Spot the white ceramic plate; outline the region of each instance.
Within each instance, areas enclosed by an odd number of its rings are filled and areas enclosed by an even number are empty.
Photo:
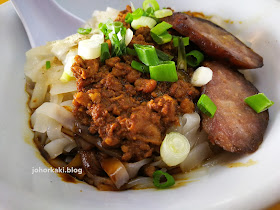
[[[153,209],[157,208],[166,209],[257,209],[266,207],[280,200],[280,173],[279,166],[280,154],[279,150],[280,144],[278,131],[280,124],[279,112],[280,70],[279,66],[280,44],[280,29],[279,25],[280,15],[280,5],[279,1],[243,0],[226,1],[222,0],[198,0],[194,1],[188,0],[160,1],[162,6],[171,6],[175,9],[201,11],[208,15],[217,15],[236,22],[228,28],[242,39],[252,43],[251,47],[264,57],[264,68],[252,71],[256,86],[270,98],[275,101],[275,105],[270,109],[270,122],[265,136],[265,140],[257,152],[237,161],[246,163],[250,158],[258,163],[249,167],[230,168],[219,166],[212,168],[207,175],[200,177],[197,181],[178,188],[166,190],[145,190],[118,192],[101,192],[88,185],[81,183],[77,184],[65,183],[56,175],[51,173],[42,173],[31,175],[32,168],[47,168],[39,157],[36,148],[26,142],[31,142],[30,135],[27,124],[28,117],[25,113],[25,107],[26,95],[24,91],[24,80],[23,67],[25,59],[25,53],[30,47],[27,37],[21,23],[12,7],[10,2],[0,6],[0,70],[0,167],[0,209],[93,209],[97,208],[116,209]],[[84,19],[88,19],[93,9],[104,9],[109,6],[121,9],[129,2],[125,0],[114,1],[108,0],[101,1],[93,0],[71,0],[65,1],[59,0],[58,2],[67,9]],[[140,0],[134,4],[140,6]]]

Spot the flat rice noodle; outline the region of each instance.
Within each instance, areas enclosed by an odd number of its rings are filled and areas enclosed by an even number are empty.
[[[63,168],[67,166],[67,163],[59,158],[56,158],[52,159],[48,159],[48,161],[52,166],[56,168],[60,167]]]
[[[154,166],[160,168],[165,168],[169,166],[161,159],[159,160],[158,160],[150,164],[152,166]]]
[[[33,131],[41,133],[46,133],[48,129],[49,125],[52,122],[48,122],[53,120],[47,116],[43,114],[41,114],[33,113],[31,117],[31,124],[33,128]]]
[[[83,139],[83,138],[79,136],[75,136],[75,140],[79,148],[80,148],[87,151],[87,150],[91,150],[94,146],[93,144],[89,143]]]
[[[52,60],[53,58],[53,56],[51,56],[43,59],[35,57],[36,58],[27,58],[27,61],[24,67],[24,71],[25,75],[29,78],[34,82],[36,82],[43,81],[43,80],[45,77],[45,75],[41,73],[43,73],[43,68],[46,64],[46,61]]]
[[[81,156],[78,152],[73,159],[72,158],[71,162],[68,163],[67,167],[71,168],[72,167],[77,168],[78,167],[82,167],[82,163]]]
[[[47,151],[51,159],[53,159],[60,155],[61,154],[62,154],[65,147],[71,144],[73,144],[73,142],[66,138],[60,138],[62,139],[57,139],[53,141],[52,141],[44,146],[45,151]]]
[[[35,85],[31,99],[29,104],[30,108],[36,108],[40,106],[44,102],[48,87],[48,84],[43,82],[37,82]]]
[[[101,166],[99,161],[96,156],[95,151],[92,150],[88,151],[81,150],[77,153],[80,154],[82,165],[86,172],[88,176],[95,175],[102,176],[106,175]]]
[[[191,114],[184,114],[182,118],[183,128],[182,132],[185,134],[191,131],[192,130],[197,130],[200,126],[200,117],[198,113],[195,112]]]
[[[129,181],[124,187],[125,189],[129,189],[131,188],[135,189],[139,189],[154,188],[153,179],[149,177],[138,177],[134,179]]]
[[[87,142],[94,145],[95,146],[101,151],[106,154],[110,156],[115,157],[119,159],[121,159],[122,155],[120,151],[113,149],[108,149],[104,147],[103,148],[102,142],[100,137],[98,136],[91,135],[88,131],[88,127],[80,124],[81,123],[75,122],[75,128],[78,132],[75,133],[80,136],[82,138]]]
[[[212,152],[209,146],[209,142],[205,142],[198,145],[192,149],[187,157],[180,165],[182,172],[186,172],[197,167],[201,166],[204,160],[208,158],[212,155]]]
[[[77,90],[76,83],[76,81],[74,80],[72,81],[70,81],[66,83],[60,82],[56,83],[52,85],[51,84],[50,94],[53,95],[61,94],[71,92],[73,92]]]
[[[32,48],[26,52],[26,56],[27,58],[42,57],[47,57],[51,55],[50,46],[50,44],[46,44],[46,45],[41,46],[33,48]]]
[[[221,165],[233,162],[240,158],[241,157],[240,154],[233,153],[225,151],[223,151],[223,152],[206,161],[203,165],[205,167],[211,167],[217,165]]]
[[[56,121],[55,120],[48,117],[49,118],[48,123],[47,133],[48,137],[51,141],[56,139],[63,138],[62,131],[61,133],[62,125],[60,124]],[[46,115],[39,115],[41,116],[45,116],[46,118]],[[37,118],[38,120],[38,117]]]
[[[199,130],[200,124],[200,117],[198,113],[195,112],[191,114],[185,114],[181,117],[180,118],[180,126],[174,126],[167,132],[178,132],[185,136],[188,140],[190,144],[191,148],[193,147],[199,143],[207,140],[207,136],[206,136]]]
[[[53,103],[57,104],[61,104],[61,103],[63,99],[63,95],[61,94],[57,94],[59,95],[50,95],[50,102]]]
[[[75,142],[71,142],[73,143],[68,145],[64,148],[64,151],[68,153],[72,151],[73,149],[77,147],[76,143]]]
[[[96,186],[99,190],[104,191],[116,191],[118,190],[110,178],[102,177],[94,175],[88,177],[90,178],[85,180],[87,181],[87,182],[92,185]]]
[[[72,144],[67,145],[64,149],[64,151],[69,153],[71,150],[77,147],[77,145],[73,137],[72,137],[68,135],[66,135],[66,134],[61,132],[61,135],[65,138],[69,139],[72,143]]]
[[[88,20],[84,26],[86,28],[90,27],[94,29],[94,28],[98,28],[99,23],[106,23],[108,20],[109,19],[115,20],[117,17],[120,11],[112,8],[111,7],[107,7],[106,11],[101,11],[95,10],[92,15],[92,18]]]
[[[100,160],[100,162],[103,169],[108,175],[111,179],[117,188],[120,189],[120,187],[127,183],[129,179],[129,175],[125,167],[122,163],[121,161],[116,158],[105,158]]]
[[[46,76],[48,84],[54,84],[60,82],[60,79],[63,73],[64,69],[63,65],[59,61],[59,64],[56,60],[56,62],[51,61],[51,68],[47,70],[47,74]]]
[[[151,159],[146,159],[148,158],[141,160],[137,162],[131,163],[124,163],[124,165],[129,175],[130,179],[136,177],[140,168],[145,165],[151,162]]]
[[[46,102],[43,104],[38,108],[36,110],[33,114],[32,116],[36,114],[43,114],[55,120],[59,123],[64,127],[68,129],[73,131],[74,123],[75,119],[72,113],[61,106],[60,105],[48,102]]]
[[[86,40],[84,39],[88,39],[92,36],[90,34],[88,35],[82,35],[77,33],[70,36],[69,36],[62,40],[59,40],[51,42],[51,51],[60,61],[64,61],[66,57],[66,55],[69,51],[72,48],[78,45],[79,41]]]
[[[67,108],[69,110],[73,110],[74,109],[73,100],[69,100],[61,102],[61,104],[59,104],[63,107]]]

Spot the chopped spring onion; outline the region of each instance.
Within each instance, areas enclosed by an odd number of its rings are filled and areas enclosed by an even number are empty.
[[[131,64],[131,67],[143,73],[148,73],[149,71],[149,67],[143,64],[133,60]]]
[[[76,31],[80,34],[85,35],[89,34],[92,30],[92,28],[80,28]]]
[[[112,29],[108,29],[107,24],[110,25],[112,24],[112,20],[109,19],[107,22],[108,23],[100,23],[98,26],[98,27],[103,34],[105,35],[105,39],[109,39],[109,32],[110,34],[113,30]]]
[[[191,83],[193,86],[200,87],[207,84],[208,82],[212,80],[213,73],[211,69],[207,67],[202,66],[198,68],[194,71],[194,72],[191,79]]]
[[[146,16],[155,17],[154,14],[155,11],[154,10],[152,7],[150,7],[145,11],[144,12],[143,16]]]
[[[150,66],[155,66],[159,64],[159,60],[154,46],[148,45],[144,45],[134,44],[134,47],[139,58],[145,65]]]
[[[136,30],[140,28],[141,27],[146,27],[146,26],[150,28],[152,28],[157,24],[156,20],[152,19],[154,18],[143,16],[142,16],[136,20],[133,20],[131,24],[131,27]]]
[[[125,22],[131,24],[131,23],[133,20],[132,13],[127,13],[125,18]]]
[[[106,59],[110,58],[110,53],[108,43],[105,42],[101,44],[101,54],[100,59],[102,63],[104,63]]]
[[[158,2],[155,0],[146,0],[142,3],[144,4],[142,5],[145,12],[150,6],[155,10],[153,11],[156,11],[160,9]]]
[[[99,24],[99,28],[105,36],[105,39],[110,39],[112,45],[112,49],[111,54],[113,57],[116,56],[120,56],[126,53],[125,36],[126,38],[126,29],[121,22],[113,22],[113,21],[109,19],[106,24],[101,23]]]
[[[60,79],[60,81],[65,83],[68,82],[74,78],[74,77],[71,76],[64,71]]]
[[[183,70],[187,73],[188,73],[187,64],[185,50],[185,48],[183,40],[180,36],[178,39],[178,53],[177,68]]]
[[[207,95],[204,94],[203,93],[197,103],[198,108],[205,114],[211,117],[212,119],[217,109],[216,105],[213,102]]]
[[[144,12],[142,8],[139,8],[135,10],[132,14],[133,21],[134,20],[135,20],[139,18],[143,15]]]
[[[123,25],[123,23],[121,22],[116,21],[114,22],[113,23],[114,30],[116,34],[122,29]]]
[[[135,49],[132,49],[128,47],[126,49],[127,54],[130,55],[137,56],[137,54]]]
[[[158,170],[153,173],[153,180],[154,186],[160,189],[164,189],[172,186],[175,184],[175,181],[173,177],[169,174],[160,170]],[[163,175],[166,180],[165,182],[161,182],[161,179]]]
[[[258,113],[262,112],[266,110],[274,104],[274,102],[267,98],[265,94],[263,93],[259,93],[257,94],[246,98],[245,101],[248,105]]]
[[[119,21],[114,22],[110,19],[105,23],[100,23],[98,27],[99,27],[99,28],[105,36],[105,39],[109,39],[109,34],[113,32],[114,33],[116,34],[121,31],[124,27],[123,28],[123,23],[121,22],[117,22]]]
[[[115,56],[121,56],[122,54],[122,52],[120,46],[121,45],[118,37],[117,34],[110,33],[110,40],[112,44],[112,54],[113,58]]]
[[[186,55],[187,62],[190,66],[195,67],[196,67],[204,60],[204,56],[201,52],[197,50],[194,50],[192,51],[187,54]]]
[[[79,55],[84,59],[94,59],[99,57],[101,53],[101,43],[94,41],[96,40],[91,40],[90,39],[86,40],[83,40],[79,42],[78,47],[78,55]]]
[[[171,61],[174,57],[166,53],[165,53],[162,51],[158,49],[156,49],[156,54],[157,52],[158,58],[162,61]]]
[[[172,28],[172,25],[164,21],[158,24],[153,28],[151,29],[151,33],[155,34],[156,35],[160,35],[167,31],[168,29]]]
[[[160,9],[162,10],[158,10],[154,12],[155,17],[158,18],[163,18],[169,16],[171,16],[173,14],[172,10],[168,9]]]
[[[151,34],[150,32],[151,36],[156,43],[159,44],[164,44],[170,42],[172,39],[172,35],[171,35],[166,31],[160,35],[157,35],[151,32]]]
[[[50,69],[51,67],[51,62],[50,61],[46,61],[46,69]]]
[[[149,66],[150,75],[151,79],[153,79],[157,81],[176,82],[178,79],[178,77],[176,69],[175,62],[173,61],[163,61],[162,63],[156,66]]]
[[[129,27],[126,31],[125,38],[125,45],[127,46],[131,41],[133,37],[133,32]]]
[[[169,166],[175,166],[181,163],[185,160],[188,155],[190,151],[190,145],[188,139],[183,135],[177,132],[172,132],[168,134],[167,134],[164,139],[161,145],[160,150],[160,154],[163,161]]]
[[[179,37],[175,36],[173,36],[173,43],[174,47],[178,47],[178,41]],[[183,39],[184,46],[188,46],[189,44],[189,37],[185,37],[181,39]]]

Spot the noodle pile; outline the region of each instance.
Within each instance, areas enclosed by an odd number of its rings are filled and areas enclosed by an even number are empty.
[[[75,119],[72,113],[73,106],[72,103],[73,97],[76,92],[76,81],[74,80],[65,83],[60,81],[66,62],[67,58],[77,51],[79,41],[89,39],[92,34],[86,35],[75,34],[62,40],[47,43],[47,45],[31,49],[26,54],[27,59],[24,70],[27,80],[27,91],[31,97],[29,104],[32,112],[31,123],[34,132],[44,150],[48,155],[47,159],[52,164],[59,166],[75,165],[77,159],[76,155],[72,156],[77,146],[74,139],[73,133]],[[186,136],[190,143],[191,149],[187,158],[179,166],[183,172],[199,167],[205,159],[209,158],[212,154],[207,138],[206,134],[200,130],[200,116],[196,112],[191,114],[185,114],[180,117],[180,126],[170,128],[168,132],[178,132]],[[151,177],[137,177],[138,172],[142,166],[149,164],[165,171],[172,169],[163,162],[160,156],[153,158],[149,158],[133,163],[124,163],[121,169],[121,177],[118,183],[120,187],[125,184],[121,189],[153,187],[153,182]],[[115,19],[120,11],[108,7],[107,12],[95,11],[92,18],[86,23],[86,27],[96,28],[100,22],[106,22],[108,18]],[[98,186],[101,184],[106,185],[110,180],[100,176],[93,176],[88,183]],[[50,61],[51,67],[46,69],[46,61]],[[63,154],[63,159],[56,158]],[[84,174],[80,176],[74,175],[81,179]]]

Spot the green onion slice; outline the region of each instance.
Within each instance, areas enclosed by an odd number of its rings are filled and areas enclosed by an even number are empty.
[[[155,34],[156,35],[160,35],[167,31],[168,29],[172,28],[172,25],[164,21],[158,24],[153,28],[152,27],[151,32]]]
[[[80,28],[76,31],[80,34],[85,35],[89,34],[92,30],[92,28]]]
[[[187,62],[190,66],[195,67],[196,67],[204,60],[204,56],[201,52],[197,50],[194,50],[192,51],[187,54],[186,55]]]
[[[131,67],[143,73],[149,73],[149,67],[134,60],[133,60],[131,64]]]
[[[169,16],[171,16],[173,14],[172,10],[168,9],[160,9],[162,10],[158,10],[154,12],[155,17],[158,18],[163,18]]]
[[[142,3],[144,4],[142,5],[145,12],[150,6],[155,10],[153,11],[156,11],[160,9],[158,2],[155,0],[146,0]]]
[[[217,109],[216,105],[213,102],[206,94],[202,94],[200,98],[197,103],[198,108],[205,114],[211,117],[212,118],[213,118],[215,113]]]
[[[113,22],[113,26],[116,34],[123,28],[123,23],[121,22],[115,21],[117,22]]]
[[[187,64],[185,50],[185,48],[183,40],[180,36],[178,39],[178,53],[177,68],[178,69],[184,70],[187,74],[188,73]]]
[[[140,28],[141,27],[146,27],[146,26],[150,28],[153,28],[157,23],[158,22],[154,19],[150,17],[142,16],[141,17],[137,19],[132,21],[131,26],[132,28],[136,30]]]
[[[162,45],[160,44],[164,44],[170,42],[172,39],[172,35],[171,35],[166,31],[160,35],[157,35],[151,32],[151,34],[150,32],[151,36],[156,43]]]
[[[156,49],[156,54],[157,52],[158,58],[162,61],[171,61],[174,57],[166,53],[165,53],[162,51],[158,49]]]
[[[173,43],[174,47],[178,47],[178,43],[179,37],[175,36],[173,36]],[[185,37],[181,39],[183,39],[184,46],[188,46],[189,44],[189,37]]]
[[[118,56],[118,57],[124,54],[126,54],[126,47],[125,40],[126,32],[126,28],[124,27],[122,22],[117,22],[119,21],[113,22],[110,18],[105,24],[101,23],[99,24],[99,28],[105,36],[105,39],[110,39],[110,40],[112,44],[112,49],[111,54],[114,58],[114,56]]]
[[[46,61],[46,69],[50,69],[51,67],[51,62],[50,61]]]
[[[125,22],[131,24],[131,23],[133,20],[133,18],[132,13],[127,13],[125,18]]]
[[[171,132],[167,134],[166,135],[161,145],[160,150],[160,155],[163,161],[169,166],[175,166],[181,163],[185,160],[188,155],[190,151],[190,145],[188,139],[183,135],[177,132]]]
[[[134,20],[135,20],[139,18],[143,15],[144,12],[142,8],[139,8],[135,10],[132,14],[133,21]]]
[[[74,78],[68,74],[64,71],[60,79],[60,81],[65,83],[68,82]]]
[[[146,16],[155,17],[154,14],[155,11],[154,10],[152,7],[150,7],[145,11],[144,12],[143,16]]]
[[[126,49],[127,54],[130,55],[137,56],[137,54],[135,50],[136,49],[132,49],[128,47]]]
[[[153,182],[155,186],[156,187],[160,189],[164,189],[172,186],[175,184],[175,181],[173,177],[169,174],[160,170],[158,170],[153,173]],[[161,182],[161,178],[163,177],[163,175],[166,180],[165,182]]]
[[[150,76],[150,78],[155,80],[158,81],[175,82],[178,80],[178,77],[176,69],[175,62],[173,61],[165,61],[160,64],[156,66],[149,66]]]
[[[263,93],[258,93],[258,94],[251,96],[247,97],[245,100],[246,103],[253,109],[258,113],[262,112],[266,110],[274,104],[274,102],[267,98],[267,96]]]
[[[134,44],[134,47],[139,58],[145,65],[150,66],[155,66],[159,64],[159,60],[154,46],[148,45],[144,45]]]
[[[101,54],[100,59],[102,63],[104,63],[106,59],[110,58],[110,53],[108,43],[105,42],[101,44]]]

